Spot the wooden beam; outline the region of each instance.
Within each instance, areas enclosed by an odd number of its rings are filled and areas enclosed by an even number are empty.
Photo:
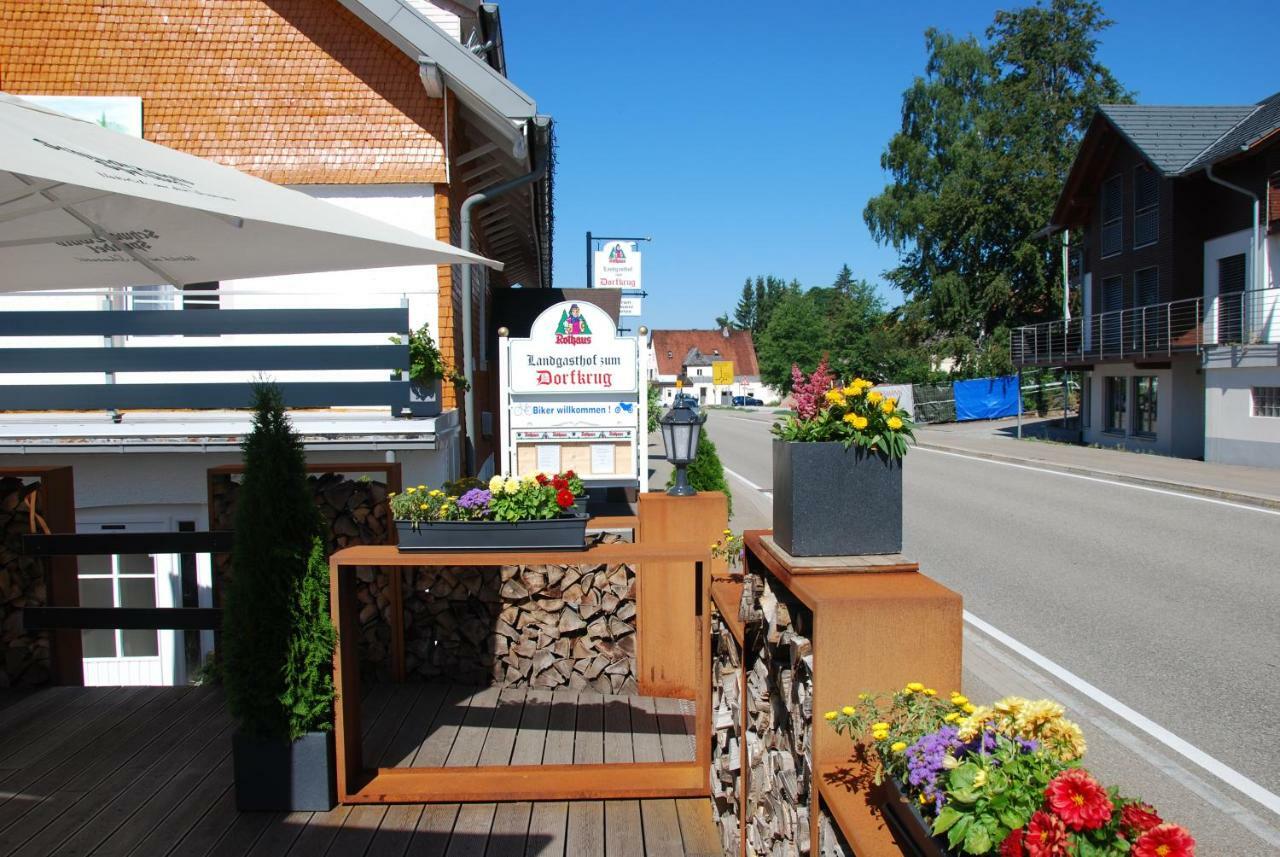
[[[63,629],[86,630],[100,629],[111,630],[215,630],[221,627],[222,610],[217,608],[142,608],[32,607],[23,608],[23,625],[26,630],[42,630]]]
[[[208,531],[204,532],[146,532],[128,533],[122,532],[23,534],[22,545],[24,554],[32,556],[98,556],[114,554],[181,554],[230,552],[233,545],[233,533],[229,531]]]

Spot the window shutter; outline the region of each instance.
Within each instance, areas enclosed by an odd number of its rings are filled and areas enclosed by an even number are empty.
[[[1123,280],[1121,276],[1114,276],[1103,279],[1102,288],[1102,309],[1104,313],[1116,311],[1123,308]]]
[[[1119,253],[1123,247],[1122,222],[1123,199],[1121,177],[1117,176],[1104,182],[1102,190],[1102,229],[1101,250],[1104,257]]]
[[[1134,176],[1134,247],[1140,247],[1155,243],[1159,237],[1159,179],[1154,171],[1145,167],[1137,167]]]
[[[1135,271],[1134,279],[1135,306],[1149,306],[1159,302],[1159,290],[1158,269],[1153,267]]]
[[[1246,263],[1246,254],[1241,254],[1219,259],[1219,275],[1218,290],[1220,294],[1245,291]]]

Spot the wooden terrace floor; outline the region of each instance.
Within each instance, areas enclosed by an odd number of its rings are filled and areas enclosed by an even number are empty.
[[[230,753],[231,722],[219,690],[208,688],[53,688],[25,694],[0,690],[0,854],[4,857],[123,857],[284,855],[337,857],[531,855],[634,857],[722,854],[707,799],[683,799],[340,807],[328,813],[242,814],[235,810]],[[396,738],[414,737],[413,716],[426,703],[423,686],[373,689],[366,700],[365,741],[381,753],[394,752]],[[584,700],[604,718],[629,713],[632,756],[668,746],[681,752],[677,731],[648,731],[644,698],[627,701]],[[479,753],[489,746],[533,747],[532,736],[521,745],[521,729],[492,729],[504,708],[481,694],[468,695],[466,711],[493,711],[483,735],[503,739],[496,745],[480,740]],[[542,729],[542,748],[568,746],[564,736],[589,736],[584,746],[608,753],[606,735],[621,736],[624,730],[585,729],[579,712],[573,730]],[[556,705],[529,705],[522,700],[520,726],[526,712],[554,714]],[[684,722],[680,711],[664,719],[654,710],[658,724]],[[444,758],[458,746],[461,723]],[[611,742],[622,753],[621,739]]]

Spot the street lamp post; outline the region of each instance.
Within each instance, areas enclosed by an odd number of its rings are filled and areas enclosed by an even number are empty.
[[[687,477],[687,467],[695,458],[701,429],[707,415],[696,413],[679,399],[675,406],[668,410],[661,420],[661,430],[667,457],[675,468],[675,481],[673,486],[667,490],[667,494],[674,496],[695,496],[697,492],[689,483]]]

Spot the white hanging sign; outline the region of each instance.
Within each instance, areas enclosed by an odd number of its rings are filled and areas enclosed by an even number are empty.
[[[612,288],[638,290],[642,288],[641,265],[642,255],[630,241],[609,241],[594,253],[592,286],[596,288]]]

